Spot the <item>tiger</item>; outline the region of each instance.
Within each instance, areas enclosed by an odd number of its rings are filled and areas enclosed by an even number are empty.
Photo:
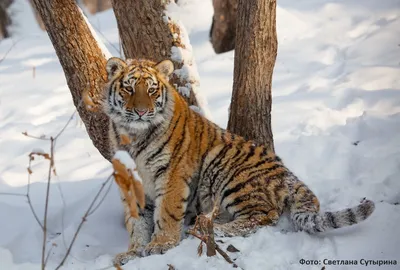
[[[214,224],[215,233],[220,236],[245,236],[254,232],[260,227],[276,225],[282,214],[288,213],[295,230],[313,234],[356,224],[368,218],[376,208],[374,202],[365,198],[356,206],[335,212],[320,212],[320,203],[315,194],[284,165],[282,159],[263,145],[245,139],[218,126],[190,107],[174,86],[170,84],[169,79],[174,70],[174,64],[168,59],[157,63],[146,59],[130,59],[125,61],[115,56],[107,61],[106,68],[108,79],[103,96],[103,110],[110,117],[109,137],[112,151],[125,150],[132,156],[144,185],[146,205],[140,212],[137,219],[131,217],[126,199],[122,198],[125,215],[125,225],[130,236],[128,251],[118,254],[114,259],[115,264],[122,265],[135,258],[155,254],[163,254],[180,243],[184,226],[190,225],[198,214],[210,212],[214,206],[218,207],[220,215],[228,216],[228,221]],[[134,139],[128,144],[121,144],[122,133]]]

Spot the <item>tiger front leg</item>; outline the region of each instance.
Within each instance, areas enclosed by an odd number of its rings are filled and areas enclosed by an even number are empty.
[[[146,245],[150,242],[152,233],[154,229],[154,220],[153,222],[154,207],[151,201],[146,197],[146,204],[145,208],[139,211],[139,218],[133,218],[131,215],[129,206],[123,196],[123,194],[121,194],[124,207],[124,215],[125,225],[129,235],[129,246],[127,251],[118,254],[114,257],[113,264],[116,265],[123,265],[127,263],[127,262],[140,256],[142,252]]]
[[[154,232],[151,241],[144,250],[144,256],[155,254],[163,254],[168,250],[176,246],[180,242],[183,225],[183,222],[187,204],[186,202],[189,195],[189,187],[186,181],[187,178],[175,175],[173,179],[168,179],[160,190],[156,194],[154,218]]]

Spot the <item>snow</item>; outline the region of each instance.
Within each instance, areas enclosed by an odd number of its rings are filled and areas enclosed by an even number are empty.
[[[214,120],[208,106],[207,101],[205,97],[199,89],[200,80],[195,59],[193,55],[193,49],[186,28],[183,24],[179,15],[185,13],[185,1],[183,1],[179,7],[175,2],[171,2],[167,5],[165,14],[163,17],[164,23],[174,23],[179,29],[179,35],[174,33],[173,37],[180,40],[182,47],[172,46],[171,49],[171,59],[179,63],[182,63],[182,67],[174,71],[177,76],[188,82],[185,86],[181,86],[177,89],[182,96],[190,97],[190,90],[194,93],[198,107],[202,115],[211,120]]]
[[[88,27],[98,46],[102,52],[105,58],[108,59],[112,57],[112,55],[104,44],[104,43],[99,37],[96,31],[95,31],[80,7],[78,7],[78,8],[82,15]]]
[[[119,160],[123,165],[133,173],[134,179],[141,183],[142,183],[142,179],[141,178],[135,169],[136,169],[136,165],[131,157],[127,151],[119,150],[114,154],[113,159]]]
[[[135,166],[134,162],[132,158],[127,151],[121,150],[118,151],[117,150],[113,157],[113,159],[119,160],[126,168],[131,170],[132,171],[134,170]]]
[[[382,267],[360,265],[360,260],[384,259],[400,261],[400,180],[400,71],[399,62],[400,0],[365,1],[349,0],[308,0],[300,1],[280,0],[277,7],[278,56],[273,77],[273,96],[272,123],[276,150],[290,169],[308,184],[320,199],[322,210],[336,210],[356,205],[363,196],[376,202],[376,210],[369,219],[358,225],[315,236],[291,231],[287,219],[283,218],[278,226],[263,228],[247,238],[225,238],[221,247],[225,249],[230,243],[241,251],[229,254],[242,269],[321,269],[321,266],[300,265],[299,260],[359,260],[356,266],[327,266],[327,269],[399,269],[399,265]],[[33,139],[20,134],[25,131],[32,135],[55,136],[70,118],[74,108],[62,69],[47,35],[36,26],[27,1],[16,0],[14,5],[17,25],[13,27],[14,38],[0,41],[0,60],[14,43],[18,41],[0,65],[0,192],[26,194],[28,155],[32,149],[49,149],[49,141]],[[48,223],[49,231],[47,250],[54,244],[48,263],[48,269],[54,269],[61,260],[86,210],[100,188],[112,171],[112,167],[98,152],[90,140],[80,120],[76,114],[63,134],[56,140],[55,163],[57,174],[51,185]],[[174,14],[187,29],[200,78],[199,92],[206,97],[214,122],[226,127],[232,86],[234,52],[214,55],[208,36],[212,13],[212,1],[196,0],[180,0]],[[102,204],[85,222],[64,268],[69,269],[104,269],[111,266],[113,255],[125,251],[128,244],[128,235],[123,224],[123,210],[116,185],[113,183]],[[41,230],[34,218],[24,197],[0,195],[0,269],[38,269],[40,265],[42,238]],[[188,237],[180,245],[164,254],[133,260],[123,269],[167,269],[167,264],[172,264],[178,269],[233,269],[220,257],[208,258],[204,255],[197,257],[196,251],[199,241]],[[36,158],[32,164],[30,192],[33,206],[42,221],[45,198],[48,161]],[[88,18],[94,29],[99,29],[108,40],[103,40],[111,53],[118,57],[118,32],[114,16],[110,10]],[[36,67],[35,78],[32,74],[32,66]]]

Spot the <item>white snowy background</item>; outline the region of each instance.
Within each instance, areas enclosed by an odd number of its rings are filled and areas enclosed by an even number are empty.
[[[243,269],[321,269],[322,265],[312,267],[299,264],[299,259],[332,260],[388,259],[400,261],[400,0],[307,0],[301,1],[279,0],[277,10],[278,54],[273,77],[273,103],[272,122],[276,150],[286,163],[318,196],[323,210],[336,210],[356,205],[363,196],[376,201],[376,210],[368,220],[356,226],[314,236],[301,232],[284,232],[285,222],[276,227],[263,228],[247,238],[225,238],[223,248],[232,243],[241,252],[230,254]],[[46,33],[39,30],[26,0],[17,0],[13,7],[13,38],[0,41],[0,60],[4,57],[14,42],[18,41],[0,64],[0,192],[26,194],[28,154],[36,147],[49,151],[49,142],[26,138],[20,133],[26,131],[34,135],[55,135],[66,123],[75,109],[58,59]],[[57,142],[55,158],[58,176],[52,181],[48,223],[49,229],[48,250],[54,242],[47,269],[54,269],[60,261],[84,213],[103,182],[111,172],[111,165],[104,160],[92,144],[79,118],[75,117]],[[182,21],[189,32],[201,81],[200,90],[206,98],[214,121],[226,128],[232,85],[234,52],[215,55],[208,40],[208,35],[213,11],[211,0],[180,0],[180,7],[171,9],[174,16]],[[86,222],[65,265],[64,269],[104,269],[111,266],[111,260],[116,253],[125,251],[128,244],[128,235],[123,225],[123,213],[115,183],[100,207]],[[25,197],[0,195],[0,270],[40,269],[42,233],[30,210]],[[179,269],[232,269],[221,257],[197,257],[196,250],[199,240],[188,238],[164,255],[156,255],[131,261],[123,269],[168,269],[167,263]],[[48,162],[42,159],[35,159],[30,189],[32,202],[41,219],[43,214]],[[88,18],[93,26],[108,39],[104,41],[113,55],[120,56],[109,42],[118,48],[118,34],[114,14],[110,10]],[[400,266],[343,266],[329,266],[325,269],[400,269]]]

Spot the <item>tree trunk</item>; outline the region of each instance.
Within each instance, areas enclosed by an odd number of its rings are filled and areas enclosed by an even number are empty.
[[[234,61],[234,76],[233,89],[228,126],[229,130],[246,138],[267,145],[270,150],[274,151],[273,138],[271,126],[271,93],[272,75],[277,53],[276,16],[276,0],[255,0],[251,1],[243,0],[238,0],[235,58]]]
[[[198,79],[191,75],[185,76],[186,72],[179,72],[185,65],[185,71],[190,71],[190,67],[195,63],[189,59],[182,59],[179,57],[174,57],[170,48],[174,48],[178,55],[180,50],[186,50],[190,44],[185,44],[183,35],[185,35],[183,28],[169,18],[165,15],[166,6],[172,2],[169,0],[113,0],[112,4],[117,21],[122,45],[126,58],[143,58],[152,60],[158,62],[167,59],[174,61],[175,71],[172,75],[171,83],[176,86],[179,91],[190,105],[199,106],[195,95]]]
[[[83,91],[88,90],[89,95],[94,100],[98,100],[107,78],[105,67],[106,59],[98,44],[87,25],[83,16],[76,4],[74,0],[55,0],[49,1],[37,0],[33,0],[36,11],[40,14],[64,71],[66,78],[74,103],[81,118],[94,145],[105,158],[111,160],[108,137],[108,118],[104,113],[100,112],[95,113],[88,111],[81,101]]]
[[[100,96],[107,78],[105,67],[106,60],[110,55],[105,56],[106,52],[102,51],[74,0],[54,0],[50,1],[32,0],[35,8],[42,19],[64,71],[73,100],[79,114],[94,145],[105,158],[110,161],[111,157],[108,134],[108,118],[104,113],[88,111],[81,101],[83,92],[87,90],[89,95],[95,102],[100,100]],[[185,50],[188,45],[181,43],[181,36],[183,28],[174,23],[164,23],[163,19],[163,6],[160,1],[149,1],[145,0],[127,1],[118,0],[114,7],[117,18],[126,56],[133,58],[141,57],[156,60],[156,61],[172,57],[170,47],[175,46],[177,50]],[[178,68],[172,82],[178,85],[178,90],[187,89],[189,104],[198,105],[194,91],[197,81],[190,77],[186,78],[181,76]],[[178,62],[175,58],[176,67],[185,66],[189,71],[193,62],[187,63],[185,58]],[[136,12],[138,17],[132,17]],[[142,46],[147,43],[147,46]]]
[[[215,53],[223,53],[235,49],[235,43],[236,21],[238,0],[213,0],[214,13],[213,18],[212,25],[210,31],[210,40],[214,49]]]
[[[12,0],[1,0],[0,3],[0,40],[4,38],[8,38],[10,36],[8,31],[7,28],[10,24],[11,26],[11,19],[7,11],[8,8],[12,2]]]

